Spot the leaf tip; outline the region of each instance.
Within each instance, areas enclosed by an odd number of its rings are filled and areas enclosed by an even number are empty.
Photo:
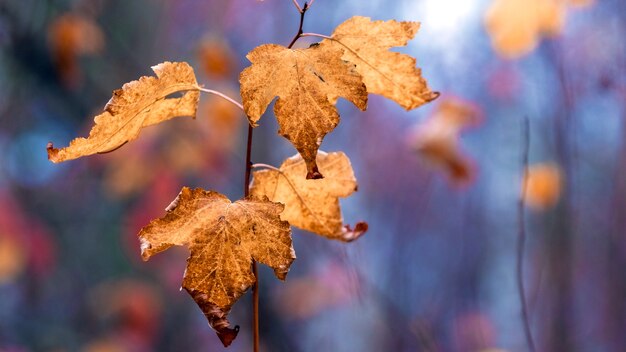
[[[285,265],[283,264],[284,265],[279,265],[275,270],[274,268],[274,273],[277,278],[282,281],[285,281],[288,273],[289,271],[289,265]],[[292,258],[291,263],[296,258],[294,250],[292,246],[291,250],[291,254]]]
[[[222,343],[224,347],[227,347],[231,345],[231,344],[236,338],[240,329],[239,325],[237,325],[233,328],[235,329],[225,328],[220,329],[222,330],[216,331],[218,337]]]
[[[317,165],[313,165],[307,172],[306,179],[323,179],[324,177],[319,171],[318,167]]]
[[[432,93],[431,91],[431,95],[427,100],[427,102],[431,102],[437,99],[442,94],[438,91],[433,91]]]
[[[209,326],[214,329],[218,337],[224,346],[224,347],[228,347],[236,338],[240,329],[238,325],[233,328],[229,328],[230,324],[227,317],[231,307],[222,307],[210,301],[206,293],[193,289],[183,285],[183,287],[194,300],[199,307],[200,307],[208,321]]]
[[[346,242],[351,242],[359,238],[367,232],[368,226],[367,222],[358,222],[353,230],[349,224],[346,225],[342,228],[341,239]]]
[[[52,142],[48,142],[46,147],[48,160],[49,160],[54,163],[58,163],[59,162],[58,157],[59,149],[55,148],[54,147]]]
[[[147,261],[150,259],[152,252],[151,254],[152,245],[148,241],[143,238],[140,237],[140,250],[141,256],[143,261]]]

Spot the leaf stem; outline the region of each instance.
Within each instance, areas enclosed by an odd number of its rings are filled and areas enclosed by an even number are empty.
[[[335,40],[335,39],[329,36],[321,34],[316,33],[306,32],[307,33],[302,33],[301,32],[300,37],[317,37],[326,39],[331,40]]]
[[[251,159],[252,144],[253,132],[253,128],[251,124],[249,124],[248,127],[247,139],[245,168],[244,187],[244,197],[247,197],[249,194],[249,186],[251,171],[252,164]]]
[[[273,170],[279,172],[283,173],[282,172],[280,169],[268,164],[260,163],[256,163],[251,166],[253,168],[264,168]]]
[[[256,261],[253,261],[252,266],[253,275],[255,276],[256,280],[255,284],[253,288],[253,352],[259,352],[260,341],[259,334],[259,289],[258,291],[259,279],[257,265]]]
[[[292,0],[294,4],[298,10],[299,13],[302,13],[303,11],[299,4],[297,0]]]
[[[525,218],[525,201],[528,178],[528,159],[530,139],[530,131],[529,120],[526,115],[523,119],[522,134],[522,152],[521,161],[523,169],[521,191],[519,196],[517,213],[519,230],[518,230],[517,253],[517,260],[516,271],[518,291],[521,303],[523,324],[528,347],[531,352],[535,352],[535,347],[530,326],[528,315],[528,309],[526,301],[523,274],[523,268],[524,248],[526,239]]]
[[[257,265],[256,261],[252,260],[252,270],[255,277],[256,281],[253,287],[253,352],[259,352],[259,279]],[[248,128],[247,141],[244,189],[244,197],[249,196],[249,187],[252,164],[251,159],[252,144],[253,128],[250,124]],[[305,14],[310,6],[307,2],[304,3],[304,7],[300,8],[297,0],[293,0],[300,13],[300,21],[298,31],[288,46],[289,50],[293,46],[303,33],[303,26]],[[207,93],[216,94],[238,105],[243,110],[244,110],[242,105],[222,94],[218,92],[207,90]]]
[[[305,1],[304,6],[300,12],[300,21],[298,31],[290,43],[287,48],[291,49],[297,40],[302,36],[303,32],[303,28],[304,18],[307,10],[308,10],[310,6],[311,5],[306,2]]]
[[[238,102],[232,98],[218,91],[210,89],[207,89],[200,86],[196,87],[199,91],[207,93],[216,95],[226,100],[235,105],[241,110],[243,111],[244,109],[241,103]]]

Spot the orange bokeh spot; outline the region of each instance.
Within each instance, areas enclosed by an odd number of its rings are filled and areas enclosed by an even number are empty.
[[[524,199],[525,203],[531,208],[538,210],[545,210],[555,206],[560,197],[562,188],[562,177],[561,172],[558,166],[552,163],[540,163],[529,167],[526,179],[526,191]]]

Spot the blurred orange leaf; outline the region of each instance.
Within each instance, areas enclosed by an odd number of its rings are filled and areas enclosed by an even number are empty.
[[[104,46],[105,40],[104,35],[98,24],[91,18],[80,14],[69,12],[58,17],[50,23],[48,30],[48,42],[56,65],[61,75],[67,83],[72,84],[76,80],[78,73],[78,65],[77,60],[80,55],[93,55],[99,53]]]
[[[507,58],[518,58],[534,50],[543,36],[554,36],[560,34],[564,25],[568,5],[579,6],[589,5],[592,1],[587,0],[494,0],[485,15],[485,23],[487,31],[491,37],[492,45],[497,53]]]
[[[345,267],[336,263],[330,263],[318,272],[301,278],[293,279],[276,293],[275,300],[275,304],[285,317],[296,319],[306,319],[316,315],[325,310],[347,303],[358,294],[358,282]]]
[[[528,168],[528,173],[525,179],[526,185],[526,192],[524,198],[525,204],[531,208],[538,210],[545,210],[554,206],[558,201],[560,197],[562,186],[562,177],[560,169],[557,164],[549,163],[541,163],[533,165]]]
[[[238,327],[231,329],[227,317],[232,306],[256,281],[251,269],[252,260],[263,263],[273,268],[275,274],[279,279],[284,280],[295,255],[292,245],[291,231],[288,223],[280,220],[279,214],[285,209],[283,205],[252,196],[233,203],[224,196],[215,192],[185,187],[167,209],[168,213],[164,217],[154,220],[140,231],[139,237],[144,260],[175,245],[186,245],[191,252],[183,280],[183,286],[202,310],[224,345],[228,346],[237,335]]]
[[[22,242],[18,240],[15,236],[10,236],[0,231],[0,285],[6,283],[13,281],[20,274],[26,269],[27,259],[27,250]]]
[[[472,162],[461,151],[459,145],[460,132],[465,128],[476,124],[480,121],[478,109],[470,103],[456,98],[445,98],[435,109],[431,116],[424,122],[418,125],[410,135],[409,140],[410,145],[427,164],[442,170],[454,181],[462,183],[468,183],[473,177]]]
[[[229,76],[233,71],[235,59],[234,53],[228,44],[222,40],[216,37],[206,37],[201,43],[198,50],[198,59],[205,73],[210,76],[217,78],[224,78]]]

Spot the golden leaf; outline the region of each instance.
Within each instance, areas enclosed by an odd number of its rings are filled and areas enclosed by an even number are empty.
[[[355,16],[345,21],[336,28],[332,35],[332,40],[325,39],[322,44],[344,49],[343,59],[356,64],[356,69],[362,76],[368,92],[381,95],[393,100],[408,111],[436,99],[439,94],[430,90],[425,79],[421,75],[421,70],[416,67],[416,60],[408,55],[389,51],[391,47],[405,46],[409,40],[413,38],[419,29],[419,22],[373,21],[366,17]]]
[[[477,108],[468,102],[457,98],[448,97],[439,104],[429,118],[424,122],[416,127],[409,137],[411,146],[427,163],[435,168],[441,169],[454,181],[461,183],[467,183],[472,179],[473,175],[472,163],[461,151],[459,147],[459,135],[464,128],[477,124],[480,119]]]
[[[226,347],[237,336],[238,328],[230,329],[227,316],[232,306],[245,291],[256,282],[251,270],[251,262],[254,260],[272,267],[276,276],[283,281],[295,256],[292,244],[291,231],[288,223],[280,220],[279,214],[283,211],[283,205],[252,196],[232,203],[229,199],[219,193],[184,187],[172,204],[167,208],[168,214],[161,218],[154,220],[140,231],[139,237],[141,242],[142,257],[147,260],[153,255],[165,250],[174,245],[186,245],[191,253],[188,259],[183,281],[183,286],[200,307]]]
[[[354,65],[346,62],[342,58],[343,52],[342,48],[314,45],[306,49],[289,49],[275,44],[266,44],[253,49],[247,56],[252,64],[241,73],[240,78],[243,106],[251,124],[255,125],[271,101],[278,95],[274,110],[280,128],[278,133],[290,140],[305,161],[307,168],[307,178],[322,178],[315,162],[317,151],[325,135],[334,129],[339,122],[339,115],[334,105],[340,96],[350,101],[362,110],[367,108],[367,93],[361,77],[354,69]]]
[[[357,224],[353,230],[348,225],[344,226],[339,203],[339,197],[347,197],[357,190],[357,183],[349,160],[344,153],[338,152],[328,154],[320,151],[317,156],[317,163],[325,178],[312,180],[301,177],[307,168],[304,161],[298,154],[284,161],[279,170],[263,170],[254,172],[250,191],[252,195],[261,196],[267,196],[270,200],[285,204],[285,209],[281,214],[281,218],[287,221],[292,225],[321,235],[328,238],[349,242],[359,238],[367,229],[367,223],[361,222]]]
[[[114,91],[112,97],[105,107],[104,112],[94,118],[95,124],[90,133],[88,138],[75,138],[68,147],[60,149],[53,148],[52,143],[48,145],[48,159],[56,163],[98,153],[105,153],[116,149],[128,142],[137,138],[142,128],[162,122],[180,116],[190,116],[195,118],[199,97],[198,87],[193,70],[187,63],[181,62],[175,63],[165,62],[152,67],[157,77],[142,77],[138,80],[127,83],[120,89]],[[166,98],[170,95],[179,92],[184,92],[181,97],[173,98]]]
[[[531,165],[525,178],[526,186],[526,192],[524,196],[525,204],[529,207],[539,211],[546,210],[556,205],[560,197],[562,185],[562,177],[560,169],[555,163],[540,163],[539,164]]]

